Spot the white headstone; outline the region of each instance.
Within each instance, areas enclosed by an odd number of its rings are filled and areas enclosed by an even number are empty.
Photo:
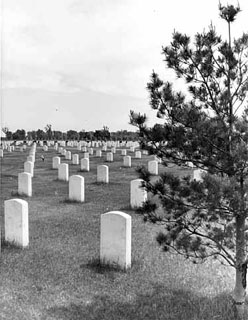
[[[0,149],[0,157],[3,158],[3,149]]]
[[[69,179],[69,165],[65,163],[61,163],[58,167],[58,179],[64,181],[68,181]]]
[[[18,174],[18,194],[21,195],[25,195],[31,197],[32,195],[32,177],[30,173],[23,172]]]
[[[199,181],[203,181],[203,177],[201,176],[207,171],[205,171],[201,169],[197,169],[193,170],[193,180]]]
[[[81,171],[88,171],[86,172],[90,171],[90,169],[89,158],[83,158],[83,160],[82,158],[80,162],[81,166]]]
[[[147,199],[147,192],[142,185],[143,180],[141,179],[134,179],[136,180],[132,180],[130,184],[130,204],[131,208],[137,208],[142,206],[143,204]]]
[[[148,164],[148,172],[153,175],[158,175],[158,162],[155,160],[151,160],[153,161],[149,161]]]
[[[141,151],[136,151],[135,154],[135,158],[140,159],[141,159]]]
[[[131,156],[124,156],[123,159],[123,166],[126,167],[131,167]]]
[[[89,158],[89,153],[87,152],[85,152],[83,156],[85,158]]]
[[[98,165],[97,168],[97,182],[105,183],[109,183],[109,170],[108,166],[104,165]]]
[[[99,149],[96,150],[96,155],[97,157],[101,157],[102,155],[102,151]]]
[[[52,168],[54,169],[58,169],[59,166],[61,161],[60,157],[53,157],[52,160]]]
[[[29,232],[28,209],[28,202],[20,199],[12,199],[4,201],[5,229],[5,241],[9,242],[22,247],[27,247],[29,243]]]
[[[106,161],[109,162],[113,162],[113,153],[111,152],[107,152],[106,157]]]
[[[125,270],[131,267],[131,216],[125,213],[118,211],[113,211],[101,215],[101,223],[100,246],[100,258],[101,264],[105,264],[110,265],[117,266]]]
[[[121,155],[126,156],[127,152],[126,149],[122,149],[121,151]]]
[[[65,157],[67,160],[71,160],[71,151],[66,151],[66,153]]]
[[[74,175],[69,178],[69,199],[81,202],[84,202],[85,197],[84,186],[84,177],[83,177],[79,175]]]
[[[27,160],[24,164],[24,172],[30,173],[33,178],[34,175],[34,162],[28,161]]]
[[[79,155],[77,154],[73,154],[72,159],[72,164],[74,165],[78,165],[79,163]]]

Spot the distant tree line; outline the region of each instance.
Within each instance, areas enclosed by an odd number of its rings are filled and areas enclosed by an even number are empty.
[[[26,132],[24,129],[18,129],[13,133],[9,128],[5,127],[1,130],[5,133],[6,140],[91,140],[89,141],[96,140],[137,140],[138,137],[136,132],[129,131],[125,130],[119,130],[115,132],[110,132],[108,127],[104,126],[101,130],[90,131],[80,130],[82,131],[69,130],[66,132],[56,130],[52,130],[52,126],[49,124],[43,129],[39,129]]]

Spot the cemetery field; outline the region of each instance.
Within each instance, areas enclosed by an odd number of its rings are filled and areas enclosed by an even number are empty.
[[[236,319],[229,294],[234,286],[234,270],[211,261],[201,265],[195,265],[180,256],[162,252],[154,239],[161,228],[146,222],[130,208],[130,181],[137,178],[135,167],[140,164],[147,164],[150,157],[142,154],[142,159],[134,159],[132,153],[128,151],[128,155],[132,155],[132,168],[124,168],[120,149],[114,156],[114,162],[106,163],[105,151],[101,159],[90,155],[90,172],[79,172],[80,165],[73,165],[61,155],[61,162],[69,164],[69,175],[82,175],[85,180],[85,203],[68,202],[68,182],[58,181],[58,171],[52,169],[52,157],[59,155],[51,146],[46,153],[37,145],[32,186],[33,192],[32,197],[20,197],[17,193],[18,173],[23,172],[23,165],[27,157],[29,149],[23,152],[16,150],[12,152],[4,151],[4,156],[1,160],[1,229],[2,245],[0,259],[0,319],[17,320],[23,319],[42,320],[99,320],[149,320],[166,320],[201,319],[232,320]],[[126,272],[108,267],[101,267],[99,263],[100,239],[100,215],[113,210],[123,211],[132,216],[132,268]],[[19,249],[4,242],[4,200],[19,198],[27,201],[29,208],[29,248]],[[109,165],[109,184],[96,184],[96,169],[98,164]],[[184,170],[173,167],[165,170],[171,170],[181,175],[187,174],[189,170]],[[84,155],[75,148],[68,147],[72,154],[79,154],[81,159]],[[43,153],[45,161],[40,160]]]

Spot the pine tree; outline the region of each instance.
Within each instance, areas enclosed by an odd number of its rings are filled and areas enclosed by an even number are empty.
[[[147,87],[150,94],[150,105],[157,113],[157,117],[163,119],[163,123],[148,127],[146,121],[147,116],[130,111],[130,123],[139,128],[139,138],[141,147],[161,158],[164,166],[173,163],[179,166],[188,166],[191,162],[197,170],[202,171],[202,179],[194,180],[188,176],[182,178],[170,174],[168,169],[153,183],[147,168],[141,167],[138,171],[140,176],[144,181],[144,188],[156,196],[157,202],[146,201],[140,211],[145,219],[165,226],[165,232],[158,235],[157,240],[165,251],[171,250],[193,260],[194,262],[203,261],[208,258],[216,258],[236,269],[236,283],[233,295],[236,305],[243,309],[245,299],[247,259],[246,244],[246,221],[248,210],[247,196],[248,156],[248,113],[247,102],[248,78],[248,34],[244,33],[240,38],[231,40],[231,26],[241,8],[231,5],[223,6],[219,5],[220,17],[226,21],[228,26],[228,40],[224,41],[217,33],[213,25],[201,33],[197,33],[192,41],[189,36],[177,32],[173,33],[171,44],[161,50],[168,68],[174,70],[177,76],[185,80],[186,93],[174,90],[172,83],[164,81],[153,71]]]

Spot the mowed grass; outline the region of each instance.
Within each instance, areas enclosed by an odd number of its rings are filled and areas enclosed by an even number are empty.
[[[52,157],[58,155],[52,147],[45,153],[38,145],[37,149],[33,183],[33,197],[24,199],[29,203],[29,227],[30,243],[29,248],[24,250],[6,245],[3,240],[0,261],[0,319],[50,319],[70,320],[83,319],[129,320],[160,319],[166,320],[193,319],[236,319],[230,293],[234,286],[234,270],[211,261],[201,265],[195,265],[182,257],[160,251],[155,239],[160,227],[144,222],[142,218],[129,208],[130,188],[130,180],[137,178],[135,166],[148,163],[149,156],[142,156],[142,160],[132,158],[132,168],[123,168],[120,150],[114,155],[114,163],[105,163],[105,152],[102,158],[90,157],[90,172],[80,172],[80,166],[73,165],[62,156],[62,162],[70,163],[69,174],[77,174],[85,177],[85,203],[68,203],[68,183],[57,180],[57,170],[52,170]],[[132,216],[132,268],[126,272],[108,268],[102,268],[99,264],[100,215],[111,210],[123,211]],[[30,148],[22,153],[17,150],[11,153],[5,151],[1,164],[1,226],[2,240],[4,237],[4,200],[16,198],[18,173],[23,171],[23,166]],[[109,165],[110,181],[108,185],[96,184],[96,168],[99,163]],[[177,174],[183,175],[191,172],[173,167],[165,170],[172,170]],[[74,148],[66,148],[74,154],[79,152]],[[45,155],[45,162],[40,160],[41,153]],[[84,155],[80,151],[80,159]]]

